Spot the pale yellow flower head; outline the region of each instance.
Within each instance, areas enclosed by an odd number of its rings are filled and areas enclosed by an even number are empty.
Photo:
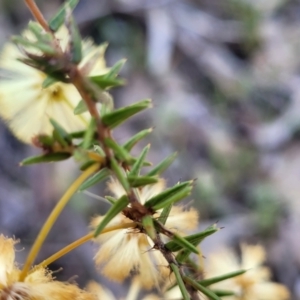
[[[68,132],[84,130],[89,122],[90,117],[88,113],[84,113],[79,115],[74,115],[73,110],[77,105],[81,98],[78,92],[73,85],[60,82],[55,83],[48,87],[42,89],[42,84],[46,77],[44,73],[17,60],[25,57],[16,45],[9,43],[3,47],[0,57],[0,116],[5,120],[12,131],[19,139],[27,143],[31,143],[32,138],[38,134],[51,134],[53,129],[49,121],[50,117],[55,120]],[[83,40],[83,59],[79,67],[85,75],[101,75],[109,71],[105,66],[104,54],[106,45],[99,46],[95,46],[91,40]],[[66,50],[68,42],[68,31],[63,25],[55,35],[58,39],[62,50]],[[34,42],[34,37],[26,30],[23,35]],[[35,54],[40,54],[37,50],[27,49],[25,50]]]
[[[286,300],[290,299],[290,295],[288,289],[283,285],[270,281],[271,274],[269,268],[262,265],[265,261],[266,255],[265,251],[261,245],[251,245],[241,244],[241,256],[240,260],[234,252],[227,248],[221,249],[207,257],[206,277],[209,278],[240,270],[242,269],[247,270],[247,272],[239,276],[219,282],[211,286],[212,288],[224,290],[229,290],[235,292],[235,296],[226,297],[226,299],[231,300]]]
[[[135,277],[132,281],[125,296],[120,299],[133,300],[160,300],[160,298],[154,294],[150,294],[142,298],[141,299],[139,295],[141,288],[141,286],[139,278]],[[111,291],[99,284],[93,281],[90,281],[87,286],[87,290],[95,295],[96,295],[98,300],[117,300],[117,299],[113,294]]]
[[[101,245],[95,257],[96,264],[102,266],[102,273],[111,280],[122,281],[127,277],[133,273],[139,274],[139,278],[143,287],[150,288],[157,286],[171,274],[166,260],[162,254],[157,250],[153,249],[153,242],[147,235],[134,228],[116,230],[99,235],[95,241]],[[193,209],[185,210],[181,207],[175,207],[170,211],[170,216],[165,223],[166,227],[174,232],[184,233],[195,228],[198,221],[198,216],[197,211]],[[135,193],[142,204],[147,200],[163,191],[165,187],[165,181],[161,179],[158,183],[146,186],[141,189],[136,189]],[[112,179],[108,185],[111,192],[119,199],[125,192],[122,187],[116,180]],[[131,219],[126,218],[123,214],[119,214],[109,223],[107,227],[113,226],[119,224],[133,223]],[[95,228],[101,221],[103,217],[99,216],[92,221],[92,227]]]
[[[35,300],[67,300],[71,299],[78,300],[95,300],[96,298],[91,294],[80,289],[76,286],[72,284],[64,283],[58,281],[54,281],[50,272],[43,268],[35,268],[30,274],[26,276],[23,282],[19,281],[20,270],[17,267],[15,263],[15,253],[14,246],[15,242],[12,238],[7,238],[0,234],[0,299],[11,299],[26,300],[30,299]]]

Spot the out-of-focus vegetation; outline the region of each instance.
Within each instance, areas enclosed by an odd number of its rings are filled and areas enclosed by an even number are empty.
[[[151,138],[153,161],[157,162],[171,152],[179,150],[179,158],[167,175],[170,184],[182,179],[197,178],[197,184],[192,198],[199,209],[203,226],[216,221],[225,228],[204,244],[205,252],[224,244],[237,245],[242,241],[262,243],[268,250],[268,262],[275,273],[275,279],[289,286],[296,299],[300,299],[300,241],[299,237],[300,219],[300,74],[300,5],[299,1],[269,0],[189,0],[178,1],[168,0],[131,0],[125,1],[81,0],[75,12],[83,36],[92,36],[97,43],[108,41],[107,59],[110,64],[125,56],[128,60],[122,74],[129,84],[115,92],[116,105],[127,104],[149,96],[154,99],[155,107],[114,134],[122,142],[131,134],[143,128],[156,126]],[[23,145],[14,139],[2,122],[0,128],[1,135],[0,146],[2,157],[0,161],[0,224],[2,232],[21,238],[23,243],[31,243],[49,210],[72,179],[70,175],[75,169],[71,162],[55,165],[18,168],[18,162],[34,150]],[[61,247],[60,243],[65,240],[72,241],[84,233],[86,220],[81,220],[83,224],[64,222],[64,218],[71,220],[73,215],[83,211],[90,213],[108,208],[88,195],[78,194],[57,225],[61,229],[50,236],[44,255],[51,254]],[[1,0],[0,5],[0,45],[4,44],[8,37],[26,25],[30,14],[21,0]],[[63,263],[65,270],[61,276],[69,279],[75,268],[80,280],[95,275],[91,260],[92,250],[86,245],[68,256]],[[61,1],[39,0],[38,4],[49,18]],[[100,186],[94,193],[101,195],[105,186]],[[17,255],[25,256],[24,250]]]

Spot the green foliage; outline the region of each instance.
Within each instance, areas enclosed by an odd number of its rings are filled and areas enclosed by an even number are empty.
[[[108,169],[106,168],[104,168],[102,169],[89,178],[80,186],[79,191],[83,191],[93,186],[102,181],[110,175],[110,173]]]
[[[51,153],[43,155],[29,157],[20,162],[20,166],[29,165],[40,163],[56,162],[68,159],[69,157],[70,159],[71,154],[66,152],[58,152],[54,153]]]
[[[78,4],[79,0],[70,0],[63,4],[62,6],[55,16],[50,20],[49,25],[50,29],[55,32],[63,25],[66,19],[67,12],[68,8],[69,10],[73,10],[76,6]]]
[[[81,114],[88,111],[87,105],[86,104],[84,100],[80,100],[74,110],[74,114],[77,115]]]
[[[94,236],[97,237],[111,220],[118,214],[128,205],[129,201],[127,196],[125,195],[124,195],[113,204],[109,210],[105,215],[100,223],[97,227],[95,231]]]
[[[151,127],[150,129],[146,129],[139,132],[130,138],[127,142],[123,144],[123,148],[127,150],[128,151],[130,151],[136,144],[138,142],[144,138],[150,133],[154,130]]]
[[[145,206],[146,207],[150,208],[150,206],[153,210],[157,210],[169,205],[177,202],[189,195],[192,189],[192,187],[193,181],[185,181],[187,182],[180,183],[168,189],[146,201]]]
[[[172,262],[170,266],[171,268],[171,269],[174,273],[176,280],[182,294],[184,300],[190,300],[190,297],[185,285],[181,276],[178,266],[173,263]]]
[[[202,232],[198,233],[188,236],[184,237],[185,240],[192,245],[195,246],[197,245],[207,237],[212,234],[218,231],[219,229],[214,225],[207,228],[207,229]],[[196,252],[191,250],[191,249],[187,249],[187,248],[181,245],[183,245],[180,240],[179,242],[177,239],[174,239],[174,240],[167,243],[166,246],[168,248],[174,252],[176,252],[182,249],[182,248],[186,248],[186,249],[186,250],[190,250],[192,252],[198,253],[198,249]],[[195,249],[197,248],[193,247],[192,249]]]
[[[115,110],[102,116],[102,122],[107,126],[112,129],[116,127],[121,124],[127,120],[132,116],[146,109],[151,107],[151,100],[147,99],[146,99],[126,107]]]

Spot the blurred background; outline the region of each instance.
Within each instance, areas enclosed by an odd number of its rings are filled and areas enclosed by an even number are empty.
[[[179,151],[178,159],[165,174],[169,186],[180,180],[198,178],[191,199],[200,212],[201,228],[218,221],[224,229],[206,240],[203,245],[203,255],[223,245],[237,246],[242,242],[263,244],[268,252],[267,263],[273,271],[273,280],[281,282],[289,287],[295,299],[300,299],[300,67],[300,2],[296,0],[142,0],[81,0],[74,13],[83,36],[92,36],[96,43],[109,42],[106,58],[109,66],[125,56],[128,61],[121,73],[128,85],[113,91],[115,106],[120,107],[148,97],[154,100],[154,108],[136,117],[115,132],[116,139],[122,142],[141,129],[155,127],[153,134],[146,140],[135,148],[136,154],[149,141],[153,147],[149,159],[156,163],[172,152]],[[51,209],[78,173],[76,164],[72,161],[57,164],[41,165],[20,168],[18,164],[23,158],[38,153],[35,149],[16,140],[7,129],[4,122],[0,121],[0,232],[21,240],[17,247],[20,262],[24,261],[31,244]],[[85,194],[77,194],[66,208],[49,236],[38,261],[45,258],[86,233],[91,216],[105,212],[109,206]],[[64,267],[56,276],[61,279],[70,280],[75,273],[78,277],[74,279],[82,285],[90,278],[98,278],[92,259],[95,251],[88,243],[50,266],[54,270]],[[0,0],[0,48],[9,39],[10,35],[19,33],[27,24],[31,16],[23,2],[19,0]],[[41,0],[37,2],[47,18],[51,17],[61,2]],[[107,193],[105,185],[99,185],[90,191],[102,196]]]

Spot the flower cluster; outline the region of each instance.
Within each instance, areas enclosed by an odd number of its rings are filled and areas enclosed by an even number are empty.
[[[31,143],[33,137],[39,134],[52,134],[53,128],[49,120],[53,118],[59,121],[62,127],[69,132],[84,130],[87,126],[90,119],[90,113],[83,113],[78,115],[74,115],[74,109],[82,98],[76,88],[71,83],[56,82],[48,86],[43,86],[47,77],[44,72],[22,62],[26,55],[16,45],[9,43],[3,49],[0,58],[0,68],[3,78],[0,82],[0,116],[6,121],[13,132],[19,139],[27,143]],[[88,76],[101,75],[108,72],[105,62],[104,53],[107,45],[95,46],[91,40],[88,39],[83,41],[83,58],[79,66],[80,70]],[[63,51],[67,51],[67,47],[69,43],[67,28],[63,25],[55,35]],[[22,34],[31,41],[35,41],[35,37],[30,32],[26,31]],[[28,51],[33,50],[25,48]]]
[[[96,299],[94,295],[78,288],[77,286],[73,284],[56,281],[53,278],[50,271],[42,267],[33,268],[23,281],[19,281],[20,269],[16,266],[14,244],[15,246],[16,241],[10,238],[7,238],[0,234],[0,299],[25,299],[48,300],[52,299],[57,300],[73,299],[78,300],[94,300]]]
[[[103,234],[97,237],[95,241],[101,244],[101,246],[95,257],[95,261],[97,265],[103,265],[104,267],[102,271],[104,275],[113,280],[122,281],[133,272],[139,273],[139,277],[142,284],[145,288],[159,287],[159,284],[167,278],[170,274],[168,263],[160,251],[155,250],[153,241],[144,233],[138,228],[137,223],[131,227]],[[166,222],[166,227],[175,232],[186,233],[191,230],[195,230],[198,223],[198,212],[193,207],[185,211],[183,207],[177,206],[173,206]],[[157,184],[147,186],[141,189],[136,189],[135,191],[141,204],[143,204],[149,199],[161,193],[165,188],[165,182],[162,178]],[[109,190],[113,193],[116,198],[121,198],[126,192],[117,180],[113,179],[108,184]],[[132,223],[133,222],[122,214],[118,214],[108,225]],[[101,221],[103,217],[100,216],[93,219],[92,224],[93,228],[97,226]],[[159,219],[160,212],[156,212],[156,217]],[[115,268],[117,264],[120,268]]]
[[[239,276],[222,281],[212,285],[212,288],[223,290],[224,289],[233,291],[235,295],[227,297],[228,300],[249,300],[253,299],[262,300],[274,299],[283,300],[287,300],[291,297],[286,287],[280,284],[270,281],[271,275],[269,268],[263,265],[266,258],[266,253],[262,246],[258,245],[253,245],[241,244],[241,255],[240,260],[234,252],[227,248],[223,248],[208,256],[207,263],[206,274],[207,278],[212,277],[223,275],[223,274],[243,269],[248,271]]]
[[[219,230],[215,224],[198,233],[198,211],[178,203],[191,194],[194,180],[180,182],[168,188],[161,175],[177,156],[172,154],[146,173],[143,167],[152,165],[146,159],[150,146],[146,146],[137,157],[131,153],[132,148],[153,130],[147,129],[138,132],[122,145],[113,137],[113,130],[134,115],[151,107],[151,100],[147,99],[118,109],[114,108],[107,90],[124,82],[117,76],[124,62],[120,61],[110,68],[106,67],[104,56],[106,45],[96,46],[89,40],[82,40],[70,12],[78,1],[69,0],[48,24],[32,0],[25,0],[38,23],[30,22],[26,31],[20,36],[14,38],[16,45],[9,44],[5,46],[0,57],[0,69],[4,79],[0,81],[0,114],[17,137],[24,142],[32,143],[43,150],[42,155],[25,159],[22,164],[44,163],[73,158],[81,164],[79,168],[82,172],[58,202],[43,226],[21,270],[15,262],[15,240],[0,235],[0,299],[37,300],[65,300],[69,299],[88,300],[98,299],[115,300],[114,294],[92,281],[84,291],[74,284],[56,281],[46,266],[82,244],[91,240],[100,245],[94,258],[99,269],[108,279],[120,282],[134,275],[126,300],[138,300],[140,289],[157,289],[158,296],[154,294],[146,295],[143,300],[172,299],[205,299],[219,300],[226,292],[229,300],[288,300],[289,292],[282,285],[270,282],[270,271],[261,265],[265,257],[264,250],[259,246],[242,246],[241,265],[229,251],[223,250],[218,254],[208,256],[206,269],[202,263],[203,259],[199,245],[205,238]],[[106,196],[112,204],[105,215],[94,217],[91,223],[92,232],[70,244],[34,267],[31,267],[45,239],[62,210],[75,192],[84,190],[106,179],[112,196]],[[196,263],[192,258],[195,254],[200,258]],[[245,273],[245,269],[253,268]]]

